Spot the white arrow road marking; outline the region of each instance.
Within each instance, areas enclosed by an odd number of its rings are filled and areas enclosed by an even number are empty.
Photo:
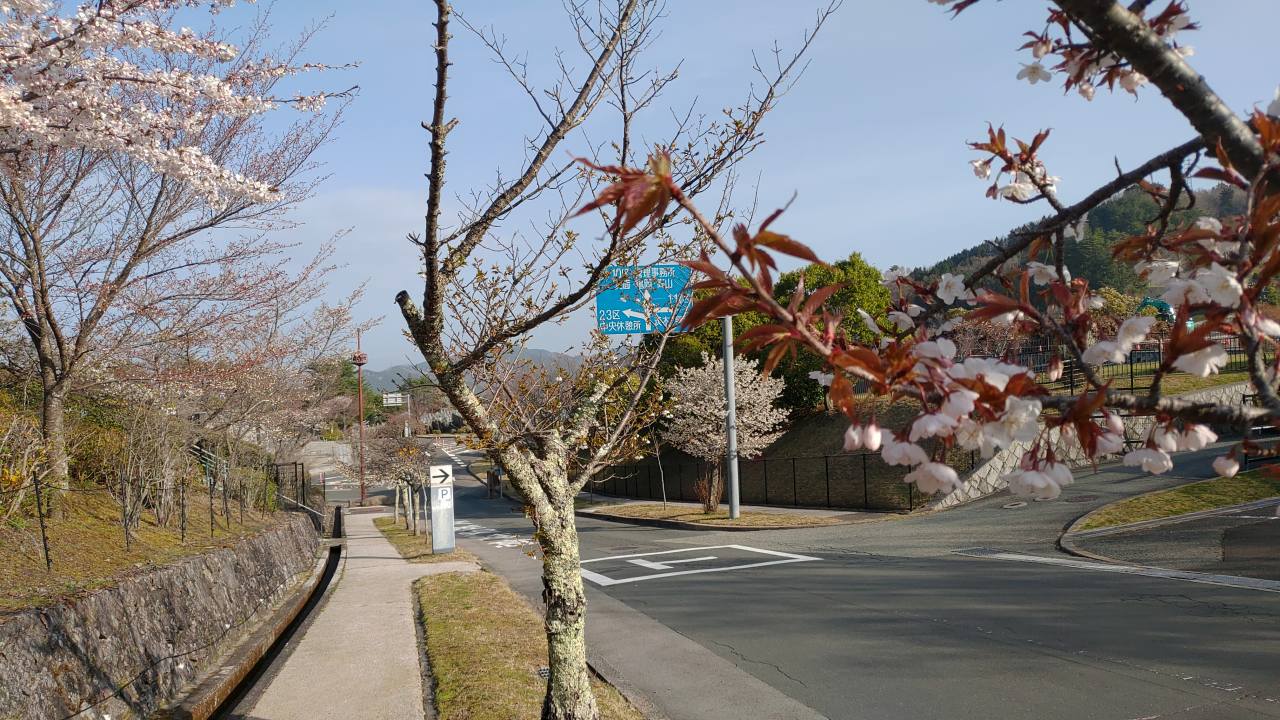
[[[673,550],[630,554],[583,560],[581,573],[584,578],[600,586],[608,586],[678,576],[707,573],[714,573],[763,567],[775,565],[819,560],[819,558],[734,544],[717,546],[697,547]],[[672,563],[703,561],[717,558],[713,557],[700,557],[686,560],[672,559],[657,560],[654,556],[669,556],[675,554],[714,550],[732,549],[750,554],[760,554],[774,559],[756,562],[748,561],[724,566],[683,570],[669,570]],[[602,573],[587,569],[585,565],[612,560],[623,560],[651,569],[662,569],[667,571],[633,577],[619,578],[610,577]]]
[[[717,559],[716,556],[707,556],[703,557],[693,558],[678,560],[669,560],[662,562],[655,562],[643,559],[632,559],[627,562],[649,569],[658,570],[670,570],[672,565],[683,563],[687,563],[711,560]]]

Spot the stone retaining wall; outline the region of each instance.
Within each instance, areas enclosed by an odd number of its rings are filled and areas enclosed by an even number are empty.
[[[958,489],[951,493],[935,497],[925,506],[925,510],[940,510],[966,503],[999,492],[1008,486],[1002,477],[1017,467],[1023,455],[1032,444],[1019,442],[995,454],[964,479]],[[1234,383],[1185,394],[1179,397],[1192,401],[1240,403],[1242,395],[1252,392],[1249,383]],[[1077,443],[1062,443],[1058,430],[1054,429],[1049,431],[1048,439],[1060,461],[1065,462],[1074,467],[1090,465],[1092,461],[1085,457]],[[1154,421],[1152,416],[1125,417],[1126,437],[1130,439],[1145,438]]]
[[[21,612],[0,623],[0,719],[31,720],[146,718],[233,646],[242,633],[263,617],[316,566],[317,536],[310,520],[292,513],[284,522],[227,548],[164,565],[121,581],[118,585],[55,605]]]

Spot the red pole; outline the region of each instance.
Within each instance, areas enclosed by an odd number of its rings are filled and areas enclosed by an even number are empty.
[[[359,436],[358,444],[359,466],[360,498],[360,505],[364,507],[367,498],[365,476],[364,461],[365,461],[363,448],[364,442],[364,419],[363,382],[362,367],[367,361],[367,355],[360,350],[360,331],[357,329],[357,350],[353,357],[353,363],[357,366],[358,389],[358,410]]]

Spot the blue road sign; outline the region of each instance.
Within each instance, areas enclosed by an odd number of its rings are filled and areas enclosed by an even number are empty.
[[[691,305],[691,293],[687,290],[692,273],[691,269],[682,265],[660,264],[647,266],[609,266],[607,275],[600,281],[601,290],[596,299],[597,327],[604,334],[642,334],[664,331],[682,319]]]

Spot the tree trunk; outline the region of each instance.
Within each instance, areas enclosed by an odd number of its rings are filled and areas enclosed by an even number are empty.
[[[400,517],[400,509],[401,505],[400,500],[400,490],[398,486],[394,493],[393,525],[398,524]]]
[[[551,511],[552,518],[539,518],[539,538],[543,551],[543,598],[545,605],[545,628],[547,636],[550,672],[541,716],[543,720],[597,720],[599,713],[590,683],[590,673],[587,665],[585,639],[585,614],[587,605],[580,568],[579,544],[573,514],[573,500],[571,496],[565,504]]]
[[[403,521],[405,530],[409,531],[411,523],[410,516],[410,506],[409,489],[407,485],[399,489],[398,492],[402,495]]]
[[[48,465],[50,470],[46,480],[48,485],[59,490],[69,489],[69,467],[65,426],[65,387],[56,383],[51,383],[46,380],[43,384],[42,433],[46,448]]]
[[[408,505],[412,516],[412,531],[415,536],[419,535],[418,516],[418,508],[417,510],[418,500],[416,487],[411,487],[408,491],[409,501]]]
[[[699,463],[699,478],[696,493],[705,513],[712,513],[718,510],[723,492],[723,481],[719,465],[715,463]]]

